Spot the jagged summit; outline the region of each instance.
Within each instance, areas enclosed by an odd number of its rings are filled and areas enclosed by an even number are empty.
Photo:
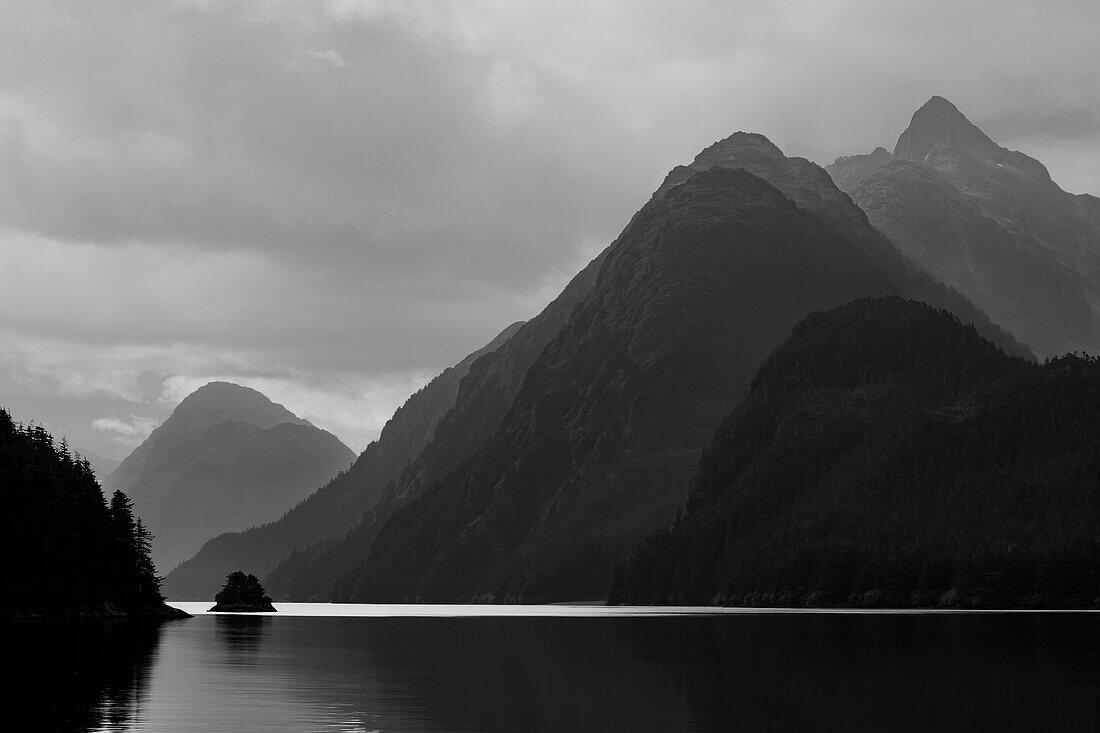
[[[922,269],[967,295],[996,321],[1044,357],[1077,350],[1100,352],[1100,266],[1100,221],[1090,197],[1068,195],[1051,178],[1046,166],[1025,154],[1002,147],[977,128],[948,100],[935,96],[914,113],[909,127],[899,136],[894,155],[878,154],[838,158],[828,169],[834,180],[866,213],[871,222]]]
[[[766,180],[774,181],[777,176],[786,177],[786,159],[781,150],[763,134],[739,131],[706,147],[687,165],[680,165],[671,170],[662,184],[653,195],[656,197],[663,196],[669,189],[685,181],[696,173],[713,167],[728,168],[742,168]]]
[[[954,104],[941,96],[934,96],[914,113],[909,126],[898,139],[894,152],[895,157],[924,163],[932,153],[943,149],[954,150],[990,151],[999,149],[997,145],[962,114]]]
[[[727,164],[735,160],[739,162],[754,154],[764,160],[781,160],[785,158],[783,152],[763,134],[743,131],[738,131],[727,137],[710,145],[701,151],[694,159],[693,165],[702,167],[706,167]]]
[[[865,222],[864,216],[837,187],[825,169],[805,158],[788,156],[764,135],[740,131],[712,144],[699,153],[690,164],[678,166],[671,170],[653,196],[660,197],[698,172],[713,168],[741,169],[768,182],[800,207],[843,227],[861,227]]]

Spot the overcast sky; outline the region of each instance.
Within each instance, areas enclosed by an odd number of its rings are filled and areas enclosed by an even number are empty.
[[[22,420],[36,419],[77,446],[120,459],[190,391],[214,377],[248,383],[361,450],[408,394],[513,321],[535,315],[579,267],[612,239],[672,167],[738,129],[763,132],[787,152],[826,164],[839,155],[892,146],[912,114],[932,93],[946,96],[999,142],[1042,159],[1067,191],[1100,193],[1100,2],[924,1],[693,2],[464,0],[457,2],[217,0],[0,2],[0,402]]]

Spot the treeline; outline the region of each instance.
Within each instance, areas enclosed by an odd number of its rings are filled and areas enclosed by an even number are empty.
[[[41,426],[16,424],[8,411],[0,408],[0,500],[5,508],[0,517],[0,541],[10,565],[0,577],[1,615],[171,615],[164,605],[158,576],[150,557],[151,535],[132,511],[132,502],[120,491],[107,502],[87,460],[73,454],[63,440],[60,444]]]
[[[670,529],[654,534],[617,573],[611,602],[769,606],[968,607],[1079,607],[1100,605],[1100,360],[1072,354],[1041,365],[1007,356],[947,313],[916,303],[889,298],[861,301],[806,319],[761,369],[747,398],[718,430],[711,448],[702,459],[687,502]]]

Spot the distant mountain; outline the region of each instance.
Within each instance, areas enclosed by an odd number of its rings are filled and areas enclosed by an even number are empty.
[[[520,322],[511,325],[485,346],[444,371],[406,401],[385,425],[378,440],[371,443],[349,469],[338,474],[276,520],[246,530],[222,534],[206,542],[198,553],[175,568],[164,580],[165,595],[177,599],[210,599],[221,586],[227,574],[243,567],[261,576],[266,575],[284,558],[299,551],[316,551],[342,536],[362,519],[365,512],[378,501],[386,487],[393,482],[430,439],[443,415],[455,404],[462,381],[480,358],[499,349],[521,330],[524,324]]]
[[[926,271],[962,292],[999,324],[1044,357],[1076,350],[1100,353],[1100,199],[1087,195],[1070,195],[1056,185],[1041,162],[997,145],[943,97],[933,97],[915,113],[909,126],[899,138],[892,155],[880,148],[870,155],[842,157],[827,168],[837,184],[904,253]]]
[[[12,560],[0,578],[0,617],[95,618],[125,616],[180,618],[188,615],[164,605],[158,586],[157,572],[148,554],[147,534],[125,494],[116,492],[108,504],[87,460],[78,459],[41,427],[16,425],[7,411],[0,407],[0,501],[5,509],[0,515],[0,552]]]
[[[118,467],[122,462],[104,457],[94,452],[83,449],[76,449],[76,453],[87,459],[96,477],[101,483],[107,479]]]
[[[324,596],[331,571],[359,560],[335,585],[337,598],[356,601],[423,600],[536,601],[603,597],[610,586],[612,565],[640,538],[668,522],[683,499],[686,483],[715,426],[743,395],[753,371],[804,314],[864,296],[897,293],[947,305],[1014,353],[1027,353],[961,296],[929,278],[901,256],[820,168],[802,159],[787,158],[763,136],[739,133],[704,150],[692,165],[677,167],[606,252],[592,290],[532,363],[498,429],[462,462],[420,484],[420,493],[379,522],[368,520],[320,558],[279,569],[297,579],[292,597]]]
[[[719,428],[695,473],[687,503],[671,528],[654,534],[617,573],[611,602],[783,606],[1083,607],[1100,605],[1100,462],[1096,459],[1100,437],[1100,361],[1069,356],[1042,365],[1009,356],[944,311],[897,298],[858,301],[805,319],[758,371],[748,395]]]
[[[172,413],[107,479],[106,484],[127,493],[154,536],[153,558],[159,568],[171,568],[197,551],[204,541],[225,531],[242,529],[274,519],[309,494],[315,487],[350,464],[355,455],[333,435],[317,428],[255,390],[226,382],[211,382],[185,398]]]

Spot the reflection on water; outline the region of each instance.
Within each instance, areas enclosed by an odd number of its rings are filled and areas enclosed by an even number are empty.
[[[71,638],[51,642],[54,655],[63,655],[73,643],[89,652],[71,657],[103,674],[80,672],[71,684],[50,681],[65,709],[88,712],[67,730],[184,731],[202,729],[243,731],[668,730],[1099,730],[1100,720],[1100,616],[1089,614],[974,615],[755,615],[683,617],[495,618],[341,618],[204,616],[109,642]]]
[[[226,664],[238,666],[254,664],[259,661],[258,651],[265,635],[270,632],[272,621],[270,617],[246,615],[242,616],[224,614],[213,617],[217,637],[220,645],[226,652]]]
[[[129,623],[114,621],[95,623],[0,623],[0,639],[9,671],[4,682],[6,730],[60,731],[127,730],[137,712],[144,707],[163,625],[156,623]]]

